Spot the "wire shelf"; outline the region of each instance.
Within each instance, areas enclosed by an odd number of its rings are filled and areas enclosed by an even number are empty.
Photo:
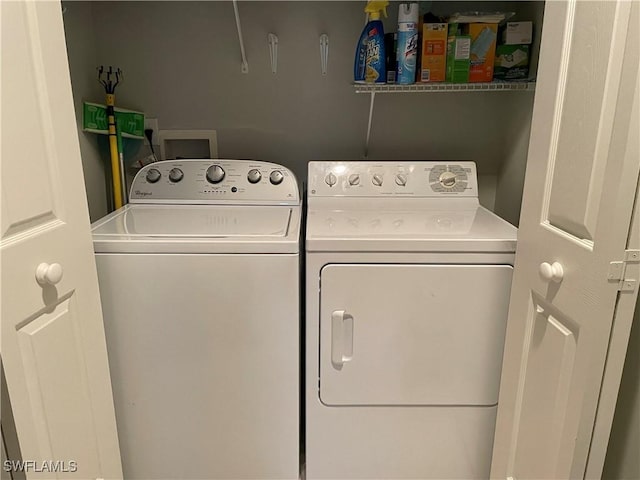
[[[510,82],[495,82],[481,83],[417,83],[409,85],[389,84],[363,84],[359,83],[353,84],[356,93],[403,93],[446,92],[488,91],[535,91],[536,81]]]

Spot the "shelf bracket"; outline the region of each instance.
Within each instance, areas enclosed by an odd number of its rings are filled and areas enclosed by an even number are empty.
[[[328,60],[329,48],[329,38],[327,34],[322,34],[320,37],[320,45],[321,67],[322,75],[326,75],[327,73]]]
[[[233,5],[238,35],[242,61],[241,68],[241,73],[248,73],[248,64],[245,51],[242,33],[239,14],[237,0],[233,0]]]
[[[364,153],[364,159],[368,158],[370,138],[373,114],[374,108],[376,91],[371,91],[370,104],[368,120],[367,129],[366,139]]]
[[[278,42],[278,38],[274,33],[269,33],[268,36],[269,49],[271,66],[271,70],[274,75],[277,71],[277,58]]]

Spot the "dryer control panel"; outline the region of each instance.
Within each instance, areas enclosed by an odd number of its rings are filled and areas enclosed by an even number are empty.
[[[216,159],[183,159],[156,162],[145,166],[138,172],[133,181],[130,192],[130,203],[215,204],[248,204],[297,205],[301,202],[296,179],[292,172],[283,166],[274,163],[246,160]]]
[[[445,196],[478,197],[476,166],[474,162],[468,161],[453,162],[449,161],[337,161],[311,161],[308,170],[308,190],[310,196],[382,197],[388,196],[411,197],[441,197]]]

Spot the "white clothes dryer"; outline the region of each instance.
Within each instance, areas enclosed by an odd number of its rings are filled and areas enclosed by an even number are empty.
[[[129,479],[297,479],[299,475],[300,320],[299,301],[301,201],[295,177],[286,167],[266,162],[231,160],[176,160],[148,164],[134,177],[129,204],[92,225],[124,476]]]
[[[306,246],[306,479],[477,479],[489,477],[505,330],[517,233],[516,228],[479,205],[476,169],[474,162],[311,162],[309,166]]]

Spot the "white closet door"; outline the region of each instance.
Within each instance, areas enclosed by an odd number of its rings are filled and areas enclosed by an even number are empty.
[[[338,264],[325,266],[321,272],[320,351],[320,400],[327,405],[438,405],[493,406],[498,402],[499,377],[512,271],[511,265],[449,265]]]
[[[35,462],[28,465],[27,478],[121,478],[122,474],[97,280],[73,105],[60,2],[2,2],[1,6],[2,64],[2,162],[1,166],[2,234],[0,245],[2,265],[1,292],[2,301],[1,354],[22,460]]]
[[[555,1],[547,3],[523,202],[506,339],[491,477],[498,479],[554,479],[583,478],[588,459],[596,448],[606,448],[606,442],[591,443],[608,348],[625,350],[628,336],[610,344],[612,320],[620,298],[635,300],[638,290],[637,267],[628,240],[640,164],[638,143],[640,94],[638,87],[640,3],[621,1]],[[616,317],[616,322],[632,319]],[[626,275],[628,282],[618,280]]]

